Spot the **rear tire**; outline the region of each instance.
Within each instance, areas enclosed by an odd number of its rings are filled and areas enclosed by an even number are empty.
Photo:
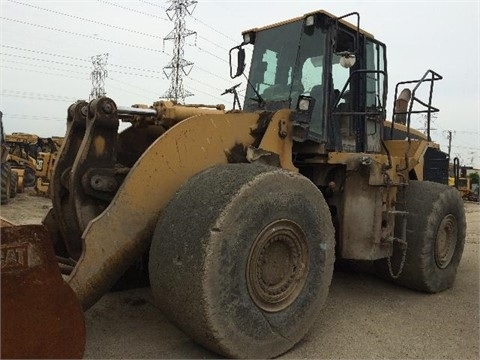
[[[36,177],[35,170],[29,167],[25,167],[24,180],[23,179],[24,185],[24,187],[34,187],[36,182]]]
[[[7,163],[2,163],[1,166],[1,204],[6,204],[10,201],[11,193],[11,173],[12,173],[10,165]]]
[[[11,198],[12,198],[16,197],[17,193],[18,183],[18,174],[14,171],[12,171],[11,174],[11,189],[10,194]]]
[[[210,168],[194,176],[185,183],[161,214],[152,241],[149,264],[150,280],[154,297],[163,313],[197,342],[222,355],[237,358],[270,358],[284,353],[304,337],[317,317],[326,299],[333,271],[334,253],[334,231],[328,207],[316,186],[303,176],[277,168],[247,164],[230,164]]]
[[[425,181],[410,181],[405,193],[405,199],[399,198],[397,202],[397,209],[407,211],[407,250],[405,264],[401,273],[397,279],[392,279],[389,273],[387,261],[383,259],[376,262],[376,273],[383,278],[389,278],[396,283],[412,289],[430,293],[436,293],[452,287],[455,279],[458,266],[462,256],[465,241],[466,221],[463,202],[456,189],[442,184]],[[402,252],[399,248],[395,247],[391,261],[394,272],[400,267]]]

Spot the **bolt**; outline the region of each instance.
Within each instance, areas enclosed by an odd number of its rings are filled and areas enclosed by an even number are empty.
[[[103,111],[107,114],[111,114],[113,111],[113,107],[111,103],[107,102],[105,102],[102,107]]]
[[[361,156],[360,162],[362,165],[367,166],[371,164],[372,163],[372,159],[370,157],[364,156],[362,158]]]

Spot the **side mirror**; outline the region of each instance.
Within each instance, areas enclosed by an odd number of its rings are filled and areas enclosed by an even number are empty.
[[[347,52],[343,53],[339,53],[336,55],[340,55],[340,62],[339,60],[340,65],[344,68],[350,68],[354,65],[356,61],[356,57],[355,54]]]
[[[230,77],[233,79],[243,74],[246,65],[245,62],[245,51],[242,46],[243,45],[240,45],[231,49],[230,48],[229,55],[230,73]],[[233,52],[236,51],[237,53],[236,59],[232,57],[232,52]],[[232,70],[235,66],[236,67],[236,71],[234,75]],[[236,60],[236,65],[235,63]]]

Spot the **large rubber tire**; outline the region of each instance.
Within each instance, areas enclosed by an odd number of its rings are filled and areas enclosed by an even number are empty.
[[[24,187],[34,187],[36,183],[36,177],[35,170],[29,167],[25,167],[24,182]]]
[[[384,278],[388,278],[398,284],[412,289],[429,293],[436,293],[447,289],[453,286],[458,266],[462,256],[465,241],[466,229],[466,222],[464,204],[456,189],[442,184],[425,181],[411,181],[405,191],[404,199],[401,193],[397,203],[397,209],[407,211],[407,249],[404,267],[398,278],[394,279],[389,275],[388,264],[385,258],[376,262],[375,267],[378,275]],[[400,269],[402,257],[402,250],[396,246],[391,261],[393,273]],[[397,237],[401,232],[399,224],[396,228]]]
[[[12,198],[16,197],[17,193],[18,185],[18,174],[14,171],[12,171],[11,174],[11,185],[10,194],[11,198]]]
[[[1,204],[6,204],[10,201],[11,193],[11,176],[12,170],[11,172],[10,164],[6,163],[2,163],[1,166]]]
[[[158,305],[164,314],[197,342],[222,355],[237,358],[271,358],[286,352],[304,337],[317,317],[327,297],[333,271],[334,255],[334,231],[329,211],[323,196],[314,184],[301,175],[269,166],[246,164],[230,164],[210,168],[194,176],[185,183],[170,202],[161,215],[154,234],[150,251],[149,270],[152,291]]]

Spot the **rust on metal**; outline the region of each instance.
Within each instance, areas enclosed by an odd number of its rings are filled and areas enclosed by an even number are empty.
[[[84,352],[86,336],[85,323],[82,309],[78,299],[72,290],[62,278],[54,253],[49,234],[42,225],[26,225],[22,226],[10,226],[1,228],[1,358],[34,358],[38,359],[61,358],[81,358]]]
[[[68,110],[67,123],[67,129],[64,142],[60,148],[53,173],[51,185],[52,189],[52,201],[53,209],[49,216],[56,220],[50,223],[55,224],[55,231],[48,229],[53,233],[60,233],[69,255],[78,258],[82,252],[80,236],[77,239],[73,234],[78,234],[80,231],[71,211],[74,205],[74,201],[70,193],[70,176],[73,163],[78,153],[84,137],[86,129],[86,119],[88,102],[83,101],[78,101],[70,106]]]
[[[251,298],[258,307],[268,312],[280,312],[294,302],[303,289],[308,274],[309,260],[309,249],[305,234],[298,224],[288,219],[281,219],[268,224],[259,234],[252,245],[248,259],[246,273],[247,285]]]

